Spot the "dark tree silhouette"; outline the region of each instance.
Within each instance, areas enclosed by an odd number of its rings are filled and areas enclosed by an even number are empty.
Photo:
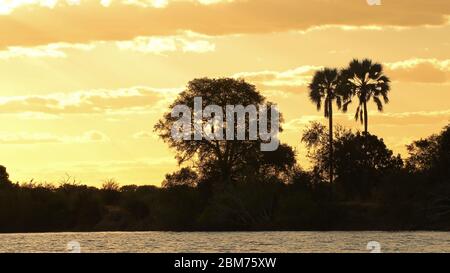
[[[409,153],[409,157],[406,161],[406,166],[409,171],[414,172],[427,172],[435,176],[438,176],[439,180],[448,180],[450,172],[448,167],[450,164],[450,125],[447,125],[440,134],[434,134],[427,138],[418,140],[413,142],[409,145],[406,146]]]
[[[171,174],[166,174],[165,179],[162,183],[162,186],[166,188],[181,186],[196,187],[198,182],[198,174],[190,168],[185,167]]]
[[[433,135],[425,139],[422,139],[414,141],[410,144],[406,146],[410,157],[406,159],[406,166],[409,171],[414,172],[423,172],[432,170],[436,164],[438,160],[439,144],[439,135]]]
[[[254,160],[258,161],[263,158],[260,145],[263,141],[259,136],[257,140],[236,140],[237,128],[237,124],[229,125],[224,120],[224,133],[226,130],[227,126],[234,126],[235,140],[222,140],[202,138],[201,140],[194,140],[194,129],[191,133],[191,140],[177,140],[172,137],[172,129],[173,125],[179,118],[172,117],[171,112],[167,112],[163,117],[155,126],[155,130],[164,141],[172,148],[176,151],[176,157],[180,165],[189,160],[193,161],[195,167],[203,173],[210,173],[223,182],[227,183],[238,180],[236,176],[248,170],[250,160]],[[202,97],[203,110],[207,105],[216,105],[222,108],[222,111],[225,116],[227,105],[243,105],[241,106],[255,105],[255,106],[264,104],[271,105],[260,93],[254,86],[242,80],[238,80],[230,78],[211,79],[207,78],[201,78],[189,82],[186,90],[180,93],[169,109],[172,109],[178,105],[187,105],[191,110],[192,115],[191,122],[191,128],[195,128],[194,119],[194,97]],[[246,122],[245,135],[249,136],[249,114],[245,115]],[[208,121],[204,118],[201,127]]]
[[[387,148],[383,140],[374,135],[355,133],[348,131],[336,139],[335,148],[336,159],[335,163],[336,167],[336,182],[342,186],[348,198],[360,197],[367,200],[375,186],[380,182],[382,176],[391,171],[399,170],[403,167],[403,162],[400,155],[394,156],[392,151]]]
[[[309,86],[310,93],[309,94],[311,101],[317,105],[317,110],[320,110],[323,103],[324,107],[324,115],[329,121],[329,177],[330,185],[333,181],[333,113],[333,101],[335,101],[340,110],[342,104],[341,97],[337,91],[340,84],[340,76],[337,69],[326,68],[316,72]]]
[[[389,102],[388,95],[390,88],[390,79],[384,74],[383,67],[380,63],[375,63],[371,60],[365,59],[361,61],[354,59],[346,69],[342,70],[342,83],[341,88],[339,88],[341,94],[345,100],[342,107],[344,112],[346,112],[348,106],[352,101],[353,96],[357,97],[358,101],[358,106],[355,115],[355,119],[364,123],[364,132],[368,134],[368,114],[367,103],[372,99],[375,103],[379,111],[383,110],[382,98],[385,104]]]
[[[337,125],[334,136],[335,172],[335,189],[347,198],[354,198],[356,197],[367,198],[376,183],[380,181],[380,177],[393,170],[400,170],[403,164],[399,155],[394,156],[392,151],[387,148],[383,140],[375,136],[369,134],[353,133],[349,130]],[[329,149],[328,137],[326,127],[318,122],[312,122],[308,128],[304,131],[302,140],[306,145],[308,149],[308,155],[314,167],[313,175],[320,178],[327,168],[329,164],[326,155]]]
[[[450,125],[447,125],[443,130],[441,133],[439,141],[439,148],[438,171],[444,181],[445,179],[450,185],[450,167],[449,169],[450,163]]]
[[[330,162],[329,152],[330,148],[329,135],[327,128],[322,124],[318,122],[314,121],[307,126],[303,132],[301,141],[306,145],[307,151],[307,157],[311,162],[313,166],[313,173],[315,178],[322,179],[328,179]],[[341,126],[335,126],[334,131],[333,146],[335,143],[335,139],[341,138],[343,134],[350,132]]]
[[[9,179],[9,175],[6,170],[6,167],[0,165],[0,188],[5,187],[11,187],[12,185],[11,181]]]
[[[307,156],[311,162],[313,167],[313,174],[321,179],[328,174],[329,168],[330,163],[329,162],[330,157],[326,155],[329,154],[329,139],[327,133],[326,127],[322,124],[318,122],[312,122],[304,129],[301,141],[305,144],[308,151]]]

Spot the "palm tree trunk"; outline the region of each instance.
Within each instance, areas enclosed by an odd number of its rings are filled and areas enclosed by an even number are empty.
[[[368,117],[367,108],[367,104],[366,100],[363,104],[364,108],[364,129],[366,135],[368,132]]]
[[[329,172],[329,176],[330,184],[334,183],[333,182],[333,159],[334,161],[333,154],[333,116],[332,101],[330,98],[328,108],[329,106],[329,168],[330,168]]]
[[[367,103],[368,102],[364,101],[364,120],[365,136],[363,142],[364,140],[364,149],[368,149],[367,145],[368,133],[368,118],[367,107]],[[366,168],[364,168],[363,173],[363,179],[364,185],[368,186],[368,169]],[[361,192],[360,193],[361,197],[363,198],[365,197],[363,197],[365,193]],[[366,158],[364,159],[367,161],[370,159]],[[366,150],[365,153],[363,154],[366,154]]]

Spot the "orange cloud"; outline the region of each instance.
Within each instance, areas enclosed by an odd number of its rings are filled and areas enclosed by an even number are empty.
[[[202,53],[211,52],[215,50],[215,44],[207,40],[195,39],[191,39],[194,37],[203,35],[197,35],[193,33],[187,33],[184,35],[171,36],[149,37],[145,37],[141,36],[137,37],[132,40],[122,41],[117,41],[117,46],[122,50],[129,50],[143,53],[147,53],[162,54],[168,52],[172,52],[180,50],[184,52],[198,53]]]
[[[157,107],[158,103],[162,103],[177,90],[154,89],[145,87],[133,87],[133,88],[114,90],[103,90],[83,91],[66,94],[52,94],[40,96],[22,96],[0,97],[0,113],[6,114],[23,113],[39,113],[55,115],[64,114],[83,114],[108,113],[129,110],[135,110],[148,111],[153,107]]]
[[[432,83],[445,83],[450,81],[450,60],[422,59],[412,59],[404,61],[386,64],[387,68],[387,74],[395,81],[411,82]]]
[[[199,5],[197,1],[170,1],[156,8],[152,5],[146,7],[138,4],[131,5],[123,2],[95,1],[91,0],[73,4],[58,3],[52,9],[40,4],[31,9],[26,5],[15,7],[10,14],[0,16],[0,49],[12,46],[34,46],[61,42],[76,43],[89,43],[93,41],[114,41],[131,40],[139,36],[158,36],[173,35],[182,30],[187,30],[210,35],[219,35],[249,33],[265,33],[295,30],[305,30],[316,27],[331,25],[377,27],[391,26],[406,27],[424,25],[441,26],[447,24],[450,13],[450,2],[446,0],[429,0],[425,3],[421,0],[396,0],[386,1],[380,6],[369,6],[365,0],[326,1],[320,0],[301,1],[297,0],[247,0],[225,1],[203,1],[206,5]],[[146,1],[133,1],[141,3]]]
[[[296,68],[284,71],[269,71],[247,72],[243,72],[235,74],[231,77],[238,78],[242,78],[251,83],[255,84],[260,89],[268,91],[273,90],[280,90],[286,91],[297,92],[305,89],[299,87],[304,87],[308,85],[311,80],[314,73],[322,68],[321,66],[312,66],[307,65],[303,66],[297,67]]]
[[[272,71],[243,72],[232,75],[236,78],[243,78],[252,83],[262,90],[267,91],[280,91],[296,93],[306,91],[314,73],[323,68],[322,66],[305,65],[284,71]],[[393,81],[422,83],[448,83],[450,80],[450,60],[424,59],[411,59],[392,63],[384,63],[386,69],[386,73]]]

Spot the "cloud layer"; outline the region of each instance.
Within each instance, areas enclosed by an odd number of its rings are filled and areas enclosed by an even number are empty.
[[[65,114],[83,114],[112,113],[120,111],[134,110],[149,111],[153,107],[157,107],[178,90],[173,89],[154,89],[146,87],[132,87],[132,88],[113,90],[104,90],[82,91],[65,94],[53,94],[38,96],[22,96],[0,97],[0,114],[36,113],[56,115]]]
[[[173,52],[178,51],[196,53],[202,53],[211,52],[215,50],[215,44],[207,40],[203,39],[192,39],[198,35],[192,33],[188,33],[185,35],[152,37],[148,37],[140,36],[132,40],[126,41],[118,41],[117,44],[118,48],[122,50],[129,50],[143,53],[147,53],[162,54],[168,52]]]
[[[385,69],[385,73],[390,77],[392,81],[402,82],[425,83],[447,84],[450,83],[450,59],[445,60],[429,59],[410,59],[391,63],[384,63]],[[257,85],[261,90],[276,90],[296,93],[305,91],[315,72],[323,68],[322,66],[305,65],[284,71],[270,71],[242,72],[232,75],[237,78],[243,78],[252,83]]]
[[[390,75],[393,80],[398,81],[408,82],[425,83],[450,83],[450,59],[445,60],[429,59],[412,59],[410,60],[403,61],[392,63],[387,63],[386,65],[388,69],[387,74]]]
[[[391,127],[404,126],[421,126],[433,124],[440,124],[444,125],[450,122],[450,109],[446,110],[429,112],[422,111],[414,112],[393,112],[383,113],[372,111],[369,112],[369,119],[373,126],[387,126]],[[302,131],[311,121],[325,121],[324,115],[305,115],[300,118],[298,118],[287,121],[284,127],[285,129],[297,132]],[[334,118],[337,124],[344,125],[351,128],[353,125],[358,124],[354,119],[353,111],[349,111],[349,114],[339,113],[335,113]]]
[[[99,131],[88,131],[79,136],[60,136],[48,133],[30,133],[26,132],[18,133],[4,133],[0,134],[0,144],[18,144],[22,145],[31,144],[56,143],[60,143],[71,144],[75,143],[79,144],[84,143],[101,142],[105,142],[109,141],[109,137],[103,133]]]
[[[51,8],[45,5],[38,5],[30,9],[28,5],[18,6],[6,15],[0,15],[0,48],[6,48],[10,46],[35,46],[61,42],[76,43],[89,43],[93,41],[114,41],[131,40],[140,36],[157,36],[174,35],[183,29],[210,35],[218,35],[252,33],[265,33],[295,30],[306,30],[311,28],[331,25],[350,26],[388,26],[405,27],[425,25],[439,26],[447,24],[450,13],[450,2],[446,0],[396,0],[386,1],[380,6],[369,6],[365,0],[310,0],[306,1],[292,0],[246,0],[224,1],[200,1],[205,4],[201,5],[196,1],[165,1],[160,3],[159,7],[151,4],[146,6],[141,3],[155,3],[155,1],[130,1],[134,4],[117,1],[110,2],[89,0],[80,2],[72,1],[68,4],[60,1]]]

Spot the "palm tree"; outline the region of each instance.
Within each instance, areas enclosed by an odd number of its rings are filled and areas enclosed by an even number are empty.
[[[341,71],[342,81],[340,92],[344,99],[343,110],[346,113],[348,105],[352,102],[351,97],[355,96],[360,100],[355,115],[355,120],[360,120],[364,125],[364,132],[368,134],[368,115],[367,104],[372,98],[375,103],[379,111],[383,111],[383,104],[380,98],[381,97],[385,104],[389,102],[388,96],[387,96],[390,89],[390,80],[383,72],[383,67],[381,64],[372,62],[372,60],[366,59],[360,61],[355,59],[350,63],[348,68]]]
[[[337,105],[340,110],[342,101],[337,91],[339,86],[340,76],[338,70],[329,68],[323,68],[325,69],[316,72],[309,86],[310,93],[309,94],[311,101],[317,105],[317,110],[320,110],[323,102],[324,106],[324,115],[329,121],[329,169],[330,183],[334,182],[333,181],[333,100],[335,100]]]

